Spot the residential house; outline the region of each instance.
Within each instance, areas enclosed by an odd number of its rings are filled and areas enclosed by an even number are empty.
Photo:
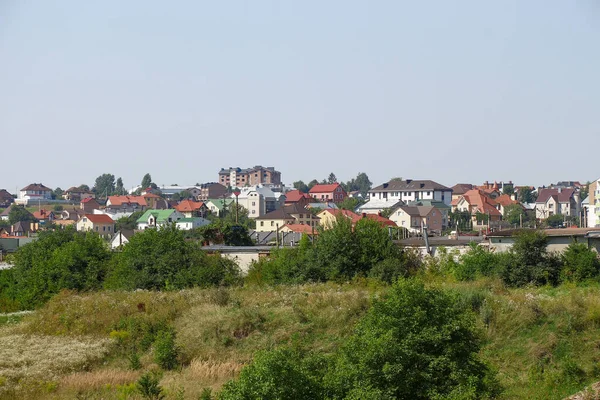
[[[314,226],[307,225],[303,224],[287,224],[282,227],[279,231],[280,232],[285,232],[283,233],[291,232],[308,235],[309,237],[313,237],[313,235],[317,235],[318,233]]]
[[[468,191],[473,189],[473,185],[471,184],[464,183],[460,183],[455,185],[451,188],[452,190],[452,200],[458,199]]]
[[[307,193],[304,193],[298,190],[293,190],[285,193],[285,205],[289,205],[296,204],[303,208],[307,206],[311,202],[315,201],[314,198]]]
[[[281,208],[285,203],[286,196],[279,192],[274,191],[270,188],[262,185],[257,185],[255,186],[248,186],[241,189],[237,198],[232,193],[231,198],[237,200],[240,206],[248,210],[248,218],[256,218]]]
[[[25,209],[23,205],[18,205],[14,203],[13,203],[1,213],[0,214],[0,220],[7,221],[9,221],[10,218],[9,218],[11,210],[15,207],[19,207],[23,208],[22,212],[23,212],[32,216],[33,216],[30,212]]]
[[[594,181],[590,183],[588,192],[589,192],[588,198],[587,223],[587,227],[600,227],[600,177]]]
[[[483,190],[479,189],[472,189],[458,199],[452,201],[452,210],[465,211],[469,212],[471,216],[472,228],[475,230],[481,230],[499,226],[502,216],[502,215],[495,200],[490,197],[490,195]]]
[[[426,228],[429,233],[434,233],[441,234],[443,227],[443,220],[442,213],[436,207],[430,206],[415,206],[401,205],[393,210],[389,219],[394,222],[397,226],[402,227],[415,234],[423,233]]]
[[[176,221],[176,228],[183,230],[191,230],[199,228],[208,225],[212,222],[204,218],[198,217],[185,217],[187,218],[182,218]]]
[[[33,183],[21,189],[19,193],[19,201],[26,203],[33,201],[44,200],[52,200],[52,189],[49,188],[40,183]]]
[[[415,180],[409,179],[403,180],[395,179],[378,186],[369,191],[368,201],[377,200],[384,201],[394,205],[401,201],[405,203],[412,201],[427,200],[441,201],[449,206],[452,200],[452,189],[430,180]]]
[[[399,200],[387,199],[382,199],[374,198],[369,200],[365,203],[359,206],[356,211],[359,213],[373,214],[377,215],[382,213],[387,209],[393,209],[397,207],[402,205],[406,205],[403,201]]]
[[[312,203],[308,203],[305,207],[306,208],[315,212],[317,212],[314,210],[334,209],[338,209],[337,205],[335,203],[331,202],[327,202],[323,203],[319,202],[310,202]]]
[[[198,198],[201,192],[200,188],[196,186],[186,186],[172,185],[170,186],[162,186],[160,189],[160,193],[164,196],[171,198],[176,194],[180,194],[185,191],[186,191],[190,194],[190,198]],[[147,194],[151,194],[156,196],[160,198],[158,195],[158,191],[151,188],[147,188],[140,193],[144,196]]]
[[[480,186],[475,186],[474,189],[478,189],[485,193],[489,198],[494,199],[498,198],[502,193],[502,191],[501,186],[497,183],[499,182],[494,182],[493,184],[487,181],[482,185]],[[511,187],[513,187],[511,181]]]
[[[115,212],[119,211],[122,212],[129,212],[144,211],[149,207],[144,196],[139,196],[117,195],[119,196],[109,196],[106,203],[106,209]],[[145,196],[155,195],[149,193]]]
[[[203,202],[199,202],[188,200],[183,200],[177,204],[174,208],[185,216],[185,218],[203,217],[207,214],[208,210],[207,206]]]
[[[236,187],[240,188],[248,185],[250,186],[261,185],[270,185],[281,186],[281,173],[273,168],[275,167],[263,167],[259,165],[251,168],[243,169],[236,167],[230,167],[227,169],[222,168],[218,174],[218,183],[226,187]]]
[[[66,200],[76,202],[80,202],[85,199],[94,197],[94,195],[91,191],[82,189],[78,187],[72,187],[68,189],[63,193],[63,198]]]
[[[111,249],[115,250],[120,248],[128,243],[129,243],[130,238],[134,235],[134,230],[123,229],[118,231],[112,239],[111,242]]]
[[[351,211],[342,209],[325,209],[316,215],[319,219],[319,225],[326,229],[332,228],[339,218],[346,218],[350,220],[353,226],[363,217]]]
[[[440,212],[442,216],[442,229],[445,229],[449,227],[449,214],[451,210],[451,206],[448,205],[443,202],[439,201],[431,200],[420,200],[418,201],[412,201],[407,203],[406,205],[411,206],[432,206],[436,208]]]
[[[85,213],[93,213],[95,209],[96,210],[100,209],[100,205],[96,199],[94,198],[89,197],[84,199],[80,202],[80,209]]]
[[[139,230],[144,230],[148,228],[153,228],[169,225],[175,223],[180,219],[184,218],[184,215],[178,211],[173,209],[160,210],[156,209],[145,210],[147,211],[137,220],[137,226]]]
[[[86,212],[86,211],[80,208],[79,208],[71,207],[73,208],[69,208],[63,209],[60,213],[60,219],[63,220],[67,220],[78,221]],[[90,210],[86,213],[93,213],[93,209]]]
[[[517,205],[523,209],[524,211],[525,209],[523,206],[519,201],[515,200],[510,196],[506,194],[503,194],[494,199],[496,203],[497,207],[498,211],[499,210],[503,217],[506,215],[506,207],[509,206],[513,205]]]
[[[287,224],[300,224],[315,227],[319,224],[319,218],[311,214],[309,210],[301,208],[296,205],[289,206],[286,206],[256,218],[256,232],[268,232],[275,231]]]
[[[23,237],[28,236],[32,233],[38,232],[39,226],[37,222],[31,222],[19,221],[11,226],[11,236],[19,237]]]
[[[337,204],[342,202],[347,198],[347,193],[339,183],[334,183],[332,184],[316,184],[309,190],[309,194],[318,201],[323,202],[327,202],[332,201]]]
[[[104,214],[84,214],[77,223],[76,226],[77,231],[85,232],[88,231],[94,232],[98,234],[103,237],[111,237],[114,233],[115,223],[113,219],[109,216]]]
[[[49,211],[44,209],[40,209],[40,210],[34,212],[33,215],[38,221],[42,224],[48,223],[54,221],[56,217],[53,211]]]
[[[217,199],[209,199],[204,203],[207,207],[208,211],[210,211],[213,215],[220,216],[224,213],[229,212],[229,210],[236,211],[231,205],[235,203],[235,199],[229,198],[221,198]]]
[[[8,191],[4,189],[0,189],[0,208],[4,208],[8,207],[14,202],[14,198]]]
[[[205,201],[209,199],[221,198],[227,195],[228,193],[227,187],[221,184],[213,182],[208,183],[200,184],[200,192],[197,198],[201,201]]]
[[[545,219],[553,215],[560,214],[566,216],[579,217],[581,210],[581,201],[578,190],[571,188],[564,189],[560,187],[556,188],[547,188],[539,190],[536,202],[536,219]]]
[[[362,214],[362,218],[364,218],[372,220],[376,222],[377,222],[384,227],[395,227],[397,226],[395,222],[394,222],[390,219],[377,214],[368,214],[364,213],[366,214]]]

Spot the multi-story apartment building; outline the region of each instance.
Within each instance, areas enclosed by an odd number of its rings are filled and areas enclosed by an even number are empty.
[[[222,168],[219,172],[218,184],[228,187],[239,187],[261,185],[281,185],[281,173],[273,168],[275,167],[264,167],[260,165],[244,169],[237,167],[231,167],[227,169]]]

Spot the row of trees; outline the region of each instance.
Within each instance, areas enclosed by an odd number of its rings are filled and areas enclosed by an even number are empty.
[[[308,193],[311,188],[317,184],[327,184],[340,183],[346,192],[356,191],[360,191],[364,198],[366,194],[372,187],[372,183],[365,172],[360,172],[356,177],[346,182],[339,182],[336,176],[332,171],[328,177],[320,181],[316,179],[314,179],[307,184],[301,180],[293,183],[293,187],[301,192]]]
[[[71,228],[40,233],[38,240],[21,247],[13,257],[14,268],[0,271],[0,310],[30,309],[38,306],[63,289],[85,291],[103,289],[178,289],[196,286],[229,285],[240,282],[240,271],[234,262],[224,258],[208,256],[200,247],[199,243],[186,240],[183,232],[172,226],[157,230],[152,228],[134,235],[120,253],[112,253],[98,234],[77,232]]]

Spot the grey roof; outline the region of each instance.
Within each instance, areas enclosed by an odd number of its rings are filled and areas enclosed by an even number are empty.
[[[417,216],[424,217],[428,215],[434,207],[432,206],[400,206],[395,209],[400,209],[412,216]]]
[[[436,190],[451,191],[453,190],[436,182],[429,180],[414,180],[409,179],[405,180],[392,180],[376,187],[368,192],[380,192],[403,191],[429,191]]]

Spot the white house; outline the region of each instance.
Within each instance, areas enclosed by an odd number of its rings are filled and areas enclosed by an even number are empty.
[[[183,230],[190,230],[202,227],[210,224],[211,222],[205,218],[197,217],[192,217],[190,218],[183,218],[176,221],[176,228]]]
[[[452,189],[430,180],[416,180],[408,179],[404,180],[394,179],[390,181],[374,188],[368,192],[368,200],[382,200],[394,204],[400,201],[407,203],[411,201],[427,200],[440,201],[450,206],[452,199]]]
[[[579,196],[579,192],[574,189],[570,188],[565,189],[561,188],[546,188],[540,190],[536,202],[536,219],[545,219],[553,215],[559,214],[565,216],[570,216],[579,217],[581,209],[581,201]]]
[[[154,228],[169,225],[175,223],[180,220],[184,218],[184,215],[176,210],[172,209],[168,209],[162,210],[153,209],[151,210],[147,210],[137,221],[137,226],[139,230],[144,230],[148,228]]]
[[[40,183],[33,183],[21,189],[19,193],[19,199],[26,202],[32,201],[43,200],[52,200],[52,189],[49,188]]]
[[[240,206],[248,210],[248,218],[257,218],[283,207],[284,206],[286,197],[283,193],[273,191],[270,187],[266,187],[262,185],[258,185],[254,186],[246,187],[241,188],[240,193],[237,200]],[[235,199],[235,195],[232,194],[230,198]]]
[[[129,243],[129,239],[134,235],[134,231],[125,229],[117,232],[111,241],[111,248],[114,250],[119,248]]]

